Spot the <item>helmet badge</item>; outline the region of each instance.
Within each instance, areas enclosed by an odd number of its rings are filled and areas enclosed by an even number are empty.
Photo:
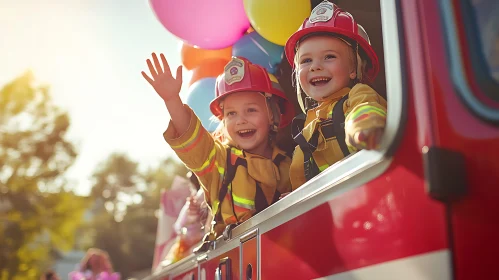
[[[244,66],[245,62],[239,58],[233,57],[231,61],[225,66],[224,71],[224,79],[226,84],[231,85],[237,82],[240,82],[244,77]]]
[[[326,22],[330,20],[333,16],[334,6],[333,8],[333,3],[332,3],[328,1],[324,1],[319,4],[313,9],[309,18],[309,22],[311,23],[322,22]]]

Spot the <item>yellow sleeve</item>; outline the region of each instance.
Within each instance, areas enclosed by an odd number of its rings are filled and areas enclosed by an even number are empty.
[[[183,163],[197,176],[200,181],[201,185],[206,193],[206,197],[211,201],[218,196],[218,191],[225,168],[226,160],[226,146],[213,138],[204,128],[201,124],[200,120],[188,106],[184,105],[190,113],[190,119],[189,126],[186,132],[179,136],[175,128],[171,122],[163,135],[166,141],[171,147]]]
[[[345,121],[345,131],[347,143],[348,145],[349,143],[348,139],[353,138],[356,132],[363,130],[374,128],[385,128],[387,104],[386,100],[382,97],[373,89],[369,85],[359,83],[351,89],[348,100],[343,105],[346,118]],[[350,144],[348,148],[355,150]]]
[[[296,190],[296,189],[302,185],[307,181],[305,177],[304,170],[304,156],[302,151],[300,147],[296,145],[293,155],[289,171],[289,176],[292,187],[292,191]]]

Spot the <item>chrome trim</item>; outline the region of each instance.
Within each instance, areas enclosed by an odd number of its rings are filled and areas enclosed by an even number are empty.
[[[256,243],[257,241],[257,246],[256,250],[257,252],[256,263],[257,267],[256,269],[257,279],[262,279],[261,276],[261,235],[259,234],[255,237],[257,238]]]
[[[440,0],[440,13],[442,16],[444,27],[447,32],[443,32],[446,40],[446,48],[448,51],[448,58],[449,68],[451,75],[451,80],[457,89],[456,91],[461,98],[465,101],[464,104],[476,114],[482,118],[490,121],[499,122],[499,110],[487,106],[480,101],[474,94],[467,82],[467,76],[464,72],[464,66],[462,61],[463,57],[461,55],[462,51],[458,40],[456,23],[457,21],[454,15],[454,10],[453,5],[450,0]]]
[[[353,269],[346,271],[325,276],[318,278],[314,278],[313,280],[365,280],[375,279],[392,280],[397,280],[401,279],[408,280],[417,280],[424,279],[429,280],[433,279],[444,280],[454,280],[453,272],[451,251],[447,249],[427,252],[400,258],[390,261]]]
[[[239,279],[243,279],[243,275],[245,275],[245,269],[243,273],[244,266],[243,259],[244,247],[244,243],[254,238],[256,238],[256,247],[257,245],[256,252],[257,256],[256,257],[256,266],[257,271],[255,272],[258,276],[258,270],[260,257],[259,244],[259,232],[258,228],[256,228],[251,231],[243,235],[239,238],[240,242],[240,259],[239,266],[240,272]],[[258,279],[260,279],[259,276]]]
[[[243,244],[241,241],[239,247],[240,248],[239,253],[239,269],[240,273],[239,275],[239,279],[242,279],[242,269],[243,263],[242,265],[243,253]]]
[[[208,255],[205,253],[202,254],[196,257],[196,262],[199,264],[200,263],[208,260]]]
[[[240,243],[238,239],[234,239],[229,241],[223,241],[217,242],[217,247],[222,246],[219,248],[209,251],[198,256],[192,254],[176,263],[172,264],[162,267],[160,272],[152,273],[154,274],[142,279],[145,280],[156,280],[161,279],[165,277],[174,277],[191,269],[195,267],[199,267],[198,264],[199,259],[202,258],[202,262],[213,259],[233,249],[238,247]]]
[[[212,250],[207,252],[209,260],[222,254],[232,250],[235,248],[239,247],[240,243],[238,239],[234,239],[226,241],[220,240],[217,239],[217,249]]]
[[[173,278],[187,271],[198,267],[197,263],[194,258],[189,258],[191,259],[187,262],[185,262],[178,266],[176,268],[169,276],[172,278]]]
[[[395,147],[393,146],[398,144],[397,138],[402,136],[404,126],[406,119],[406,115],[403,110],[407,109],[407,95],[404,80],[402,66],[403,62],[403,58],[401,53],[404,49],[404,45],[401,39],[399,25],[401,25],[400,17],[398,19],[397,0],[382,0],[380,3],[382,26],[382,35],[383,39],[385,72],[387,99],[387,115],[385,131],[381,144],[381,152],[386,155],[390,150],[393,151]]]
[[[192,255],[190,256],[185,258],[176,263],[168,265],[163,267],[160,262],[161,271],[157,272],[155,272],[152,274],[142,279],[145,280],[153,280],[162,279],[165,277],[169,277],[169,280],[170,279],[175,276],[194,268],[198,267],[196,261],[195,257],[196,256]]]
[[[240,237],[240,242],[243,243],[249,240],[258,235],[258,228],[255,229]]]

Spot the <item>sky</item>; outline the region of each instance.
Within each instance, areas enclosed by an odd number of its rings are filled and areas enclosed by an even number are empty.
[[[85,195],[89,193],[91,186],[90,176],[98,164],[104,161],[113,152],[125,152],[143,168],[157,164],[161,160],[174,154],[161,135],[168,125],[169,116],[164,104],[147,82],[143,78],[140,72],[148,69],[145,61],[152,52],[163,52],[172,68],[180,65],[180,41],[166,30],[156,18],[147,0],[124,1],[120,0],[64,0],[0,0],[0,87],[30,69],[38,82],[49,85],[54,102],[69,113],[72,125],[67,137],[77,145],[79,156],[67,174],[77,194]],[[184,84],[180,95],[185,96],[189,74],[184,71]]]

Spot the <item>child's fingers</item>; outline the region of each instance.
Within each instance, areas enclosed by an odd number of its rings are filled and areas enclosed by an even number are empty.
[[[152,85],[153,85],[153,81],[154,83],[153,79],[152,79],[143,71],[141,72],[143,77]]]
[[[154,53],[151,55],[153,56],[154,64],[156,68],[156,70],[159,75],[163,73],[163,70],[160,63],[159,62],[157,55]]]
[[[372,132],[370,144],[370,149],[376,149],[378,148],[382,138],[384,130],[380,128],[375,128]]]
[[[171,73],[168,62],[167,61],[164,54],[162,53],[161,52],[160,57],[164,68],[164,72],[166,73],[170,73],[171,75]]]
[[[182,84],[182,66],[180,65],[177,69],[176,76],[176,80],[179,81],[180,84]]]
[[[169,74],[171,76],[172,76],[171,72],[170,67],[163,53],[160,54],[160,55],[163,65],[164,69],[164,73]]]
[[[153,78],[155,79],[157,76],[158,75],[150,59],[147,59],[147,64],[150,72]]]
[[[370,128],[372,129],[367,129],[356,133],[355,143],[356,148],[361,149],[365,149],[369,150],[378,148],[381,139],[384,131],[382,128]]]

